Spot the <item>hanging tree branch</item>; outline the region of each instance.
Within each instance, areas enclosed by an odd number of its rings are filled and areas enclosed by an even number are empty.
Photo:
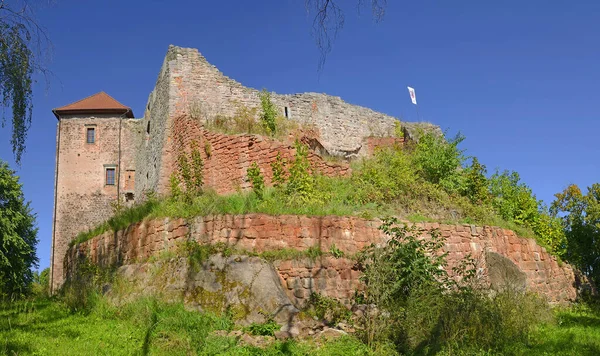
[[[36,22],[33,9],[26,0],[8,2],[3,0],[0,3],[0,104],[2,108],[2,128],[7,125],[7,109],[12,113],[11,124],[12,128],[11,143],[16,163],[20,164],[22,155],[25,149],[25,143],[32,117],[32,89],[34,73],[41,73],[47,84],[50,73],[44,65],[49,58],[52,46],[46,31]]]
[[[315,39],[316,45],[320,52],[320,58],[318,64],[319,72],[323,68],[328,54],[331,52],[333,43],[337,36],[339,31],[343,28],[345,19],[344,12],[335,0],[305,0],[305,6],[308,13],[314,12],[315,16],[313,20],[312,29],[311,33]],[[387,5],[387,0],[357,0],[357,9],[359,13],[361,8],[367,4],[365,3],[370,3],[372,15],[376,23],[383,19]]]

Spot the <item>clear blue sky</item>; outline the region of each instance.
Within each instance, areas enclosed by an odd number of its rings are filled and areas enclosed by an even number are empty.
[[[310,34],[311,18],[307,16],[302,0],[236,1],[91,1],[57,0],[55,4],[38,9],[39,22],[46,27],[55,47],[49,67],[55,75],[47,92],[43,81],[35,87],[33,120],[21,169],[15,166],[9,144],[9,128],[0,128],[0,156],[18,171],[26,195],[38,217],[40,268],[48,267],[50,255],[55,157],[56,121],[50,110],[103,90],[141,115],[169,44],[196,48],[224,73],[247,86],[285,93],[312,91],[337,95],[348,101],[411,121],[417,118],[409,99],[406,85],[415,87],[422,117],[454,133],[461,131],[467,138],[462,146],[471,155],[477,156],[492,172],[495,168],[517,170],[539,198],[549,203],[555,194],[572,182],[586,187],[600,180],[599,146],[600,120],[600,1],[586,1],[390,1],[383,23],[374,24],[366,7],[358,17],[354,4],[358,1],[339,0],[350,5],[346,9],[346,23],[320,76],[317,72],[318,52]]]

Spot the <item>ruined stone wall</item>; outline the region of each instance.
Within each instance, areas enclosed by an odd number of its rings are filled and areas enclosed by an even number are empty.
[[[189,156],[193,142],[195,142],[202,156],[204,164],[204,187],[210,187],[220,194],[231,193],[239,189],[246,190],[252,188],[247,176],[247,170],[253,162],[257,163],[265,179],[265,184],[272,185],[272,174],[271,163],[275,161],[278,153],[288,162],[294,159],[295,148],[288,144],[265,137],[245,134],[239,135],[229,135],[212,132],[203,129],[199,122],[186,116],[172,119],[172,139],[169,145],[169,153],[164,163],[168,177],[172,172],[177,171],[176,164],[177,157],[183,152]],[[309,158],[314,169],[322,174],[330,176],[348,175],[351,171],[348,162],[329,163],[313,152],[309,152]],[[160,187],[159,191],[166,191],[169,187]]]
[[[166,153],[165,146],[169,139],[170,129],[170,115],[171,113],[170,102],[172,87],[172,69],[173,62],[168,56],[164,60],[154,89],[149,96],[144,116],[140,121],[140,133],[136,138],[136,156],[135,195],[137,200],[142,200],[146,191],[153,191],[159,193],[158,188],[162,176],[161,171]]]
[[[328,251],[333,244],[348,256],[357,252],[369,244],[383,242],[387,238],[378,228],[381,222],[377,220],[367,220],[355,217],[340,217],[272,216],[259,214],[196,217],[187,221],[180,219],[158,219],[141,222],[117,233],[108,232],[70,249],[67,267],[80,256],[85,256],[95,263],[105,266],[130,264],[146,260],[151,256],[189,238],[203,244],[223,243],[239,250],[253,251],[257,253],[284,248],[305,249],[318,246],[323,251]],[[446,240],[444,249],[448,254],[449,269],[469,253],[477,259],[485,259],[486,253],[494,252],[508,260],[524,275],[527,289],[545,295],[550,302],[557,303],[573,300],[576,296],[574,273],[571,267],[560,263],[531,239],[520,238],[512,231],[495,227],[476,227],[472,225],[448,225],[433,223],[415,224],[426,230],[439,229]],[[359,287],[358,274],[351,259],[336,259],[330,256],[322,256],[314,261],[307,259],[275,262],[281,282],[289,297],[298,305],[302,305],[311,292],[317,292],[347,301],[351,299],[355,289]]]
[[[143,132],[139,139],[140,143],[136,155],[138,169],[135,176],[136,184],[136,197],[142,198],[145,191],[153,191],[159,194],[166,194],[169,183],[169,173],[172,169],[173,151],[167,148],[173,137],[173,122],[174,118],[186,115],[199,118],[201,123],[219,116],[234,116],[240,107],[255,108],[260,107],[259,90],[245,87],[235,80],[228,78],[194,49],[170,46],[165,57],[155,88],[149,96],[145,114],[140,124]],[[341,98],[316,93],[283,95],[273,94],[272,99],[282,116],[287,112],[288,119],[315,128],[318,133],[320,143],[328,154],[351,158],[368,154],[372,147],[370,138],[392,136],[398,122],[396,118],[369,109],[344,102]],[[411,123],[402,123],[406,133],[411,138],[419,128],[441,132],[437,126],[429,124]]]
[[[54,233],[54,242],[51,266],[53,289],[62,284],[63,268],[63,260],[70,241],[80,232],[93,228],[113,215],[111,204],[117,200],[117,184],[110,186],[105,184],[105,165],[113,165],[117,169],[115,180],[120,179],[120,187],[123,188],[128,176],[127,171],[135,170],[135,161],[133,155],[136,147],[133,141],[137,131],[137,121],[117,118],[111,116],[81,117],[70,116],[61,118],[59,125],[59,135],[58,168],[56,193],[56,207]],[[86,143],[86,131],[88,127],[95,127],[95,143],[91,144]],[[121,135],[121,153],[119,157],[119,131]],[[122,189],[120,194],[127,192]]]
[[[393,134],[397,119],[370,109],[347,103],[338,97],[315,93],[285,95],[273,94],[272,100],[283,117],[287,106],[288,119],[315,126],[320,134],[320,141],[330,154],[348,156],[353,156],[366,153],[362,149],[364,138],[371,136],[389,136]],[[166,58],[172,58],[170,69],[172,70],[173,86],[171,101],[176,113],[189,113],[193,111],[205,120],[211,119],[218,115],[234,116],[240,104],[249,108],[260,107],[259,90],[245,87],[238,82],[226,76],[194,49],[175,47],[170,47]]]

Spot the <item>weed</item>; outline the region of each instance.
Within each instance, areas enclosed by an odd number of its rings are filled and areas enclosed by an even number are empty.
[[[252,323],[244,329],[253,335],[270,336],[274,336],[275,332],[280,329],[280,325],[276,323],[273,319],[269,319],[262,323]]]

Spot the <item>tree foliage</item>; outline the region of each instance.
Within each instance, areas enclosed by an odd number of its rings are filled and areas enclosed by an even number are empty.
[[[28,292],[33,278],[32,268],[36,266],[38,261],[35,252],[37,241],[37,229],[35,225],[35,216],[32,212],[29,202],[25,202],[21,184],[14,171],[10,170],[7,163],[0,161],[0,298],[16,298],[22,296]]]
[[[8,4],[4,1],[0,2],[0,96],[1,104],[5,109],[10,108],[12,115],[10,122],[12,127],[11,144],[16,162],[20,163],[22,155],[25,149],[25,143],[32,116],[32,87],[34,70],[46,75],[47,71],[44,67],[42,54],[48,51],[50,43],[44,30],[35,22],[32,9],[26,1],[17,1]],[[5,111],[3,111],[2,126],[6,125],[7,119]]]
[[[576,265],[582,272],[593,280],[597,286],[600,281],[600,184],[597,183],[588,188],[585,195],[577,185],[570,185],[562,192],[555,195],[556,199],[551,206],[551,212],[556,216],[560,216],[562,220],[566,236],[566,259],[571,263]]]

